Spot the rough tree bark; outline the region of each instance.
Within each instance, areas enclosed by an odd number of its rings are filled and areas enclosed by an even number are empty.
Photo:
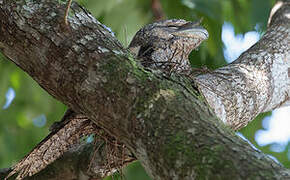
[[[232,63],[224,67],[218,69],[213,72],[196,77],[196,80],[201,90],[219,118],[234,129],[239,129],[255,118],[259,113],[269,111],[282,106],[290,106],[290,68],[290,41],[289,32],[290,34],[289,20],[290,16],[289,11],[289,6],[280,2],[275,6],[280,8],[268,25],[268,29],[265,35],[253,46]]]
[[[235,128],[245,124],[260,112],[277,107],[281,104],[289,105],[289,87],[290,65],[289,52],[290,6],[288,1],[280,6],[272,18],[269,29],[260,42],[241,56],[239,60],[219,71],[194,78],[203,95],[194,88],[192,79],[178,75],[173,75],[169,78],[164,76],[159,72],[149,72],[143,69],[129,53],[107,29],[76,3],[72,5],[73,14],[68,20],[70,24],[69,28],[63,26],[63,13],[64,5],[54,0],[26,1],[0,0],[0,48],[2,53],[33,78],[49,93],[75,111],[84,114],[127,146],[141,162],[149,175],[154,179],[290,179],[290,171],[275,162],[262,153],[251,148],[248,144],[238,137],[217,118],[215,113],[208,106],[207,101],[220,118]],[[248,105],[253,105],[255,110],[253,114],[239,110],[239,105],[228,106],[220,91],[232,92],[232,97],[237,99],[237,104],[243,100],[244,94],[259,97],[251,100]],[[252,73],[251,67],[264,70],[265,61],[259,61],[259,57],[273,62],[269,68],[263,72],[266,78],[255,78],[244,76],[236,68],[235,64],[244,65],[248,71]],[[275,88],[269,91],[270,100],[257,89],[243,92],[239,95],[240,90],[252,84],[266,83],[267,87],[271,87],[281,82],[283,89],[276,93]],[[248,80],[251,84],[239,82],[239,88],[235,88],[225,77],[224,69],[229,70],[230,76]],[[219,112],[229,113],[234,119],[226,120],[219,113],[218,108],[223,109]],[[277,81],[276,74],[277,70],[283,72],[284,81]],[[212,89],[211,85],[217,82],[231,85],[225,86],[217,86]],[[239,112],[237,116],[232,116],[232,109],[227,107],[232,107]],[[221,96],[211,101],[212,92]],[[279,43],[275,38],[277,33],[283,37]],[[272,102],[280,97],[283,101],[278,104]],[[256,63],[249,63],[243,60],[251,60]],[[278,69],[273,66],[277,61]],[[247,118],[241,115],[247,113]],[[267,54],[267,58],[260,56]]]

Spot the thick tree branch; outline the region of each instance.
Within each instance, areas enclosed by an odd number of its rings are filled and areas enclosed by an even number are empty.
[[[182,76],[174,75],[169,78],[165,78],[158,72],[148,72],[141,68],[110,32],[87,12],[75,3],[71,6],[75,16],[69,17],[70,29],[64,28],[62,21],[64,6],[55,1],[19,2],[4,0],[0,2],[0,46],[3,54],[34,78],[47,92],[70,107],[75,111],[86,115],[98,125],[105,129],[127,145],[141,162],[153,179],[191,179],[195,178],[236,179],[285,179],[290,178],[290,172],[261,153],[253,149],[246,143],[236,136],[219,121],[208,107],[204,100],[191,85],[191,81]],[[287,5],[286,10],[290,10]]]
[[[259,113],[269,111],[284,106],[290,105],[290,75],[289,77],[290,62],[290,3],[281,3],[279,7],[273,15],[269,28],[261,40],[244,53],[234,62],[224,67],[218,69],[213,72],[196,77],[200,90],[202,91],[211,107],[214,109],[218,117],[233,128],[238,129],[245,126],[250,121],[254,119]]]

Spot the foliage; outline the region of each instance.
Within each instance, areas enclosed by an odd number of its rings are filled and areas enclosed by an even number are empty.
[[[66,108],[50,96],[44,91],[27,75],[3,57],[0,56],[0,132],[0,166],[1,168],[10,166],[12,162],[18,160],[31,150],[38,142],[48,134],[48,128],[53,121],[60,120]],[[270,10],[274,3],[274,0],[160,0],[167,18],[180,18],[193,21],[203,18],[203,26],[209,31],[210,37],[199,49],[191,54],[190,58],[193,66],[198,67],[206,66],[212,69],[222,66],[226,64],[223,54],[223,47],[221,37],[221,32],[222,26],[225,21],[232,23],[236,33],[243,33],[253,30],[257,25],[262,32],[266,30],[267,21]],[[127,46],[137,30],[154,19],[151,9],[151,1],[145,0],[79,0],[79,3],[84,6],[102,23],[111,28],[121,42]],[[257,119],[241,131],[251,142],[257,146],[254,137],[256,131],[262,128],[261,121],[266,114],[259,116]],[[144,175],[143,171],[140,176],[140,164],[134,163],[125,170],[126,179],[148,179],[149,177]],[[287,167],[290,167],[290,163],[287,159],[287,152],[279,153],[271,152],[268,147],[259,147],[261,150],[274,156]],[[5,103],[5,94],[10,86],[15,90],[16,96],[11,105],[6,109],[1,109]],[[33,120],[43,114],[45,115],[47,122],[44,127],[39,128],[34,125]],[[133,176],[133,174],[137,175],[140,177]]]

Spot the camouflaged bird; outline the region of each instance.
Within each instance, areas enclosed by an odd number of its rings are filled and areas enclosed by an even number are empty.
[[[173,19],[171,20],[166,20],[147,25],[138,31],[129,45],[129,49],[146,69],[160,70],[166,74],[190,72],[191,68],[188,58],[189,53],[199,46],[202,42],[208,38],[208,32],[200,26],[200,22],[195,23],[179,19]],[[7,177],[8,178],[18,172],[17,180],[21,180],[27,176],[31,176],[37,173],[61,156],[74,144],[83,136],[93,133],[97,126],[85,116],[80,114],[75,113],[69,109],[61,121],[54,127],[49,135],[41,142],[26,156],[14,166],[12,170]]]
[[[129,46],[130,51],[139,59],[141,60],[141,63],[144,67],[154,69],[158,69],[162,70],[167,73],[181,73],[191,71],[191,67],[188,58],[189,55],[192,50],[197,48],[201,43],[209,37],[208,32],[204,28],[200,26],[200,21],[196,22],[191,22],[180,19],[174,19],[162,21],[147,25],[138,31],[131,42]]]

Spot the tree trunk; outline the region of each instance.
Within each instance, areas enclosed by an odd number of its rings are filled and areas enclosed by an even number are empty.
[[[74,2],[72,6],[73,15],[68,18],[69,26],[63,24],[64,5],[55,0],[37,1],[25,1],[0,0],[0,48],[2,53],[33,78],[51,95],[65,104],[76,112],[84,114],[97,124],[126,145],[140,161],[152,179],[234,179],[290,179],[290,171],[281,166],[262,153],[253,149],[250,145],[234,134],[216,115],[229,124],[235,129],[235,121],[244,124],[251,120],[259,113],[266,109],[273,109],[272,100],[282,98],[284,104],[289,104],[289,70],[290,66],[289,51],[290,7],[289,3],[284,3],[272,17],[271,25],[268,31],[259,43],[259,51],[272,52],[271,61],[279,61],[280,70],[288,76],[283,82],[282,96],[276,97],[276,91],[269,93],[271,100],[264,99],[260,91],[247,91],[260,98],[249,101],[250,105],[254,104],[255,114],[246,120],[243,116],[232,116],[231,107],[239,111],[239,106],[225,106],[226,101],[218,96],[211,102],[212,93],[217,94],[226,87],[226,92],[237,92],[234,85],[212,88],[211,84],[229,82],[222,76],[214,76],[213,80],[209,80],[215,72],[191,79],[180,75],[165,77],[161,73],[145,71],[110,32],[84,9]],[[275,40],[269,35],[279,32],[283,38],[281,43],[272,43],[275,48],[269,50],[266,45]],[[234,69],[233,65],[227,66],[233,76],[242,77],[240,72]],[[258,49],[252,48],[243,54],[248,60],[252,52]],[[219,113],[218,108],[223,112],[230,114],[225,120]],[[269,68],[266,72],[266,77],[277,70]],[[203,94],[199,93],[192,84],[196,83]],[[240,93],[232,93],[232,97],[239,99]],[[260,81],[265,81],[253,77],[251,82]],[[244,65],[258,66],[263,63],[249,64]],[[275,78],[267,82],[271,84],[276,82]],[[274,53],[273,49],[279,50],[279,56]],[[202,87],[210,87],[211,92],[207,91]],[[243,57],[236,63],[243,64]],[[213,107],[213,112],[207,103]]]

